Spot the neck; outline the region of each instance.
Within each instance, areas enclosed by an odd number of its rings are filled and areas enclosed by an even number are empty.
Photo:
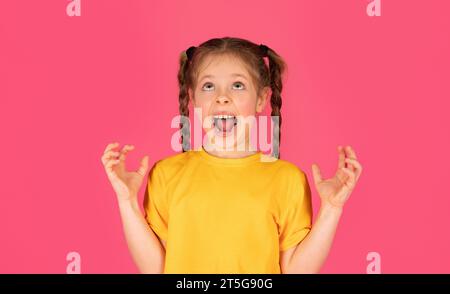
[[[202,147],[207,153],[217,157],[224,158],[242,158],[250,156],[257,153],[257,149],[256,145],[253,141],[249,140],[249,135],[247,130],[244,138],[238,137],[240,138],[234,138],[234,140],[239,142],[234,142],[233,147],[229,146],[228,148],[226,145],[226,140],[223,142],[214,140],[212,141],[207,141],[206,146],[211,148],[205,148],[205,145],[203,143]],[[221,146],[219,149],[219,144]]]
[[[212,150],[209,150],[202,146],[205,151],[206,152],[214,156],[222,158],[242,158],[247,157],[253,155],[257,153],[257,151],[248,150],[248,148],[245,148],[245,150],[217,150],[216,148],[212,148]]]

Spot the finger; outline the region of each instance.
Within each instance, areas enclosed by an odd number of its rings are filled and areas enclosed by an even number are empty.
[[[118,146],[120,144],[117,142],[113,143],[111,143],[107,145],[104,151],[104,153],[105,153],[110,150]]]
[[[105,168],[107,172],[112,172],[113,167],[117,165],[120,161],[119,159],[112,159],[106,162],[108,163],[105,164]]]
[[[356,154],[354,150],[351,146],[346,146],[346,149],[345,149],[347,157],[354,159],[358,159],[357,158]]]
[[[346,158],[353,158],[352,151],[350,146],[346,146],[345,149]],[[353,166],[347,163],[346,162],[345,167],[350,169],[351,171],[355,171]]]
[[[313,164],[312,167],[312,172],[314,181],[316,185],[322,181],[322,177],[320,169],[317,164]]]
[[[356,180],[356,181],[358,180],[360,175],[362,171],[362,166],[357,160],[350,158],[346,158],[345,161],[350,164],[355,168]]]
[[[118,151],[110,150],[108,151],[103,155],[101,159],[102,159],[102,163],[105,164],[106,164],[106,162],[110,159],[117,159],[117,157],[121,154]]]
[[[101,158],[104,165],[108,160],[112,158],[115,159],[119,156],[120,153],[118,151],[111,150],[107,151]]]
[[[340,144],[338,147],[338,169],[343,168],[341,167],[345,167],[345,163],[344,161],[345,157],[345,153],[342,146]]]
[[[355,173],[348,168],[342,168],[343,172],[347,174],[348,176],[347,182],[346,180],[344,183],[344,185],[348,187],[346,188],[353,189],[354,186],[356,182],[355,175]]]
[[[126,156],[128,152],[134,149],[134,146],[132,145],[126,145],[120,150],[120,154],[119,159],[121,160],[125,160]]]
[[[146,173],[148,168],[148,162],[149,158],[146,154],[141,160],[140,166],[138,170],[136,172],[141,175],[144,176],[145,176]]]

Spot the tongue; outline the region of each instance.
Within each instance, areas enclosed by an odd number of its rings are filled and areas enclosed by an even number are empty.
[[[235,122],[235,120],[233,119],[218,119],[216,125],[217,128],[222,132],[229,132],[233,129]]]

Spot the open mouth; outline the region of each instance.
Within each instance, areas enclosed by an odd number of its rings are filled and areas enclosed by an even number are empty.
[[[232,115],[224,114],[221,114],[217,115],[213,115],[213,125],[217,132],[221,133],[219,134],[227,135],[231,133],[236,125],[237,125],[237,120],[236,116]]]

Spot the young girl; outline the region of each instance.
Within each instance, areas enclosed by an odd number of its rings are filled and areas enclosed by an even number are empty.
[[[190,102],[206,116],[202,121],[210,142],[222,142],[203,145],[196,150],[190,150],[189,128],[181,128],[183,152],[156,162],[150,172],[144,200],[145,214],[139,208],[137,195],[148,169],[148,156],[143,157],[138,171],[127,171],[125,167],[126,154],[135,147],[128,144],[119,149],[119,143],[108,144],[101,160],[117,196],[126,239],[132,256],[140,271],[144,273],[318,273],[328,254],[345,203],[358,181],[362,168],[352,147],[338,147],[338,168],[333,178],[323,179],[318,166],[313,163],[312,170],[315,186],[321,198],[321,206],[315,222],[312,227],[311,193],[306,174],[292,163],[278,159],[279,128],[275,127],[273,160],[267,160],[267,156],[249,146],[248,130],[242,131],[238,118],[248,118],[262,112],[270,99],[272,114],[281,123],[280,109],[281,105],[282,75],[285,65],[281,57],[273,50],[264,45],[257,45],[247,40],[227,37],[212,39],[182,53],[178,78],[180,87],[179,96],[180,114],[188,118]],[[224,139],[237,137],[228,148],[220,148]],[[246,148],[236,148],[243,141]]]

